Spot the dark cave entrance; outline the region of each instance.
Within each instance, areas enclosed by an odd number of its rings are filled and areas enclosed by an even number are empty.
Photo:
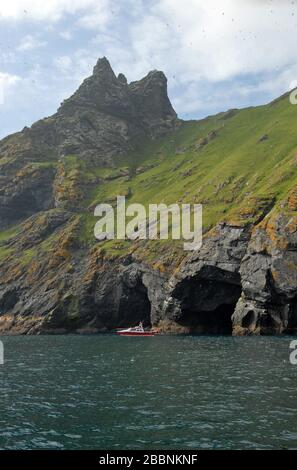
[[[123,290],[121,299],[119,307],[119,326],[136,326],[142,321],[144,328],[151,327],[151,303],[148,297],[147,289],[141,280],[140,280],[135,287],[129,287],[125,286]]]
[[[190,326],[192,332],[197,334],[222,335],[232,335],[232,323],[231,318],[233,314],[235,309],[236,303],[233,304],[223,304],[219,306],[214,310],[211,311],[191,310],[186,309],[182,311],[183,319],[182,317],[181,323],[185,326]]]
[[[232,335],[232,322],[231,318],[241,294],[241,289],[240,278],[238,274],[230,276],[226,280],[224,274],[220,271],[218,278],[204,279],[197,277],[189,278],[182,281],[174,295],[179,300],[180,308],[180,317],[178,321],[181,325],[189,327],[191,332],[197,334],[216,334]]]

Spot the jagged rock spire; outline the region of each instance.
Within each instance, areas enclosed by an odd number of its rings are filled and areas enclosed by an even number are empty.
[[[116,79],[116,77],[112,68],[107,58],[103,57],[104,58],[99,58],[93,70],[93,76],[102,79],[112,80]]]
[[[122,74],[116,76],[107,58],[103,57],[99,59],[93,70],[93,74],[85,80],[75,93],[61,105],[56,116],[58,137],[62,154],[73,153],[94,153],[108,159],[110,154],[121,154],[134,147],[133,142],[146,137],[155,138],[177,127],[179,123],[177,116],[171,105],[167,92],[167,79],[163,72],[155,70],[142,79],[128,84],[126,77]]]

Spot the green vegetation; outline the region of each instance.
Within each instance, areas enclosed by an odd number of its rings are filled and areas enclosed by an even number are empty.
[[[69,207],[74,207],[81,216],[78,236],[81,244],[90,247],[95,245],[113,256],[119,256],[135,249],[151,260],[158,258],[158,253],[179,251],[181,244],[177,242],[134,242],[116,241],[96,242],[93,231],[96,220],[93,214],[94,207],[101,202],[115,204],[117,195],[125,195],[130,203],[141,203],[146,207],[151,203],[202,203],[204,228],[205,233],[221,220],[239,224],[256,223],[272,210],[291,212],[297,211],[297,146],[296,127],[297,107],[290,104],[287,95],[269,105],[223,113],[198,121],[183,122],[179,129],[158,140],[141,142],[135,151],[126,156],[117,157],[109,167],[101,166],[75,155],[67,155],[58,162],[58,178],[55,189],[58,200],[69,202]],[[0,232],[1,257],[8,252],[2,241],[6,241],[14,232]],[[42,251],[49,251],[56,239],[56,233],[50,239],[43,241],[40,247]],[[51,161],[31,164],[40,168],[54,165]],[[25,256],[26,263],[32,254],[28,252]]]
[[[4,260],[12,254],[13,250],[12,248],[5,246],[0,246],[0,261],[2,261]]]
[[[226,220],[239,224],[254,223],[264,217],[274,206],[276,211],[281,202],[286,201],[289,191],[297,185],[297,141],[295,127],[297,108],[290,104],[287,96],[269,105],[236,111],[232,113],[224,113],[198,121],[184,122],[179,130],[158,141],[146,142],[131,154],[115,162],[113,168],[104,170],[103,180],[89,191],[87,201],[90,208],[101,202],[115,203],[117,195],[126,195],[130,203],[137,202],[146,206],[150,203],[164,202],[168,204],[175,202],[203,203],[204,231],[210,230],[218,221]],[[88,243],[94,242],[93,237],[94,218],[91,212],[84,215],[81,236]],[[111,241],[105,243],[110,250]]]
[[[15,226],[7,230],[3,231],[0,232],[0,245],[1,245],[8,242],[10,239],[17,235],[19,229],[20,228]]]
[[[28,249],[23,251],[21,256],[18,260],[21,265],[26,266],[31,262],[33,258],[36,253],[36,251],[33,247],[32,249]]]

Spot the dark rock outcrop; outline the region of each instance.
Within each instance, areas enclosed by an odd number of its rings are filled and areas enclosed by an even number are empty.
[[[50,273],[46,270],[43,263],[36,265],[29,278],[27,273],[19,271],[14,266],[15,279],[11,279],[0,291],[0,329],[2,333],[17,334],[28,334],[77,332],[81,333],[102,332],[129,325],[135,325],[142,321],[145,326],[150,326],[156,318],[154,312],[161,311],[164,301],[167,277],[137,262],[131,256],[119,261],[104,260],[95,253],[89,256],[78,257],[69,264],[69,260],[60,253],[49,265]]]
[[[40,168],[28,165],[18,172],[15,177],[7,181],[0,189],[0,219],[1,227],[3,228],[26,218],[39,211],[45,211],[53,207],[53,189],[54,171],[50,168]]]
[[[168,294],[166,298],[162,315],[162,320],[169,320],[183,326],[185,330],[198,333],[231,333],[232,329],[231,317],[241,293],[241,281],[239,271],[241,261],[245,254],[249,238],[249,231],[241,227],[219,224],[204,241],[203,245],[200,251],[187,257],[178,271],[169,282]]]
[[[237,305],[233,318],[234,334],[268,334],[295,333],[297,329],[297,233],[297,222],[296,217],[291,218],[281,215],[277,215],[264,221],[258,226],[253,231],[246,255],[243,259],[240,270],[242,281],[242,295]]]

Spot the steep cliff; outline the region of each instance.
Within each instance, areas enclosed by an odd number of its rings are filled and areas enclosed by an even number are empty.
[[[143,321],[168,332],[256,334],[295,333],[297,329],[297,171],[296,107],[290,104],[286,95],[268,105],[244,110],[232,110],[198,121],[185,122],[178,119],[167,96],[167,80],[162,72],[154,71],[138,82],[129,83],[121,73],[117,78],[106,58],[102,58],[96,65],[92,76],[86,79],[73,95],[62,103],[56,114],[0,141],[0,333],[26,334],[105,331]],[[113,240],[98,242],[93,233],[95,223],[94,208],[100,202],[115,204],[117,195],[125,195],[129,203],[187,202],[203,204],[204,242],[199,251],[187,255],[180,241]]]

